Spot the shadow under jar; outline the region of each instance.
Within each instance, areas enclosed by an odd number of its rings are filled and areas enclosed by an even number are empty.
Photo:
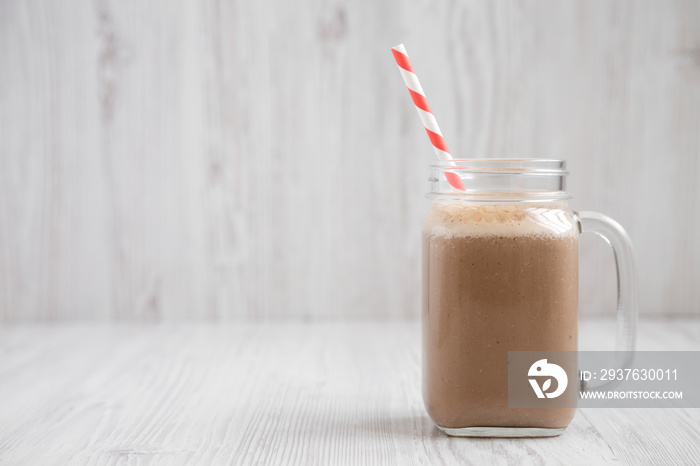
[[[425,219],[423,235],[423,398],[428,413],[437,426],[452,436],[553,436],[562,433],[574,417],[575,408],[508,408],[508,351],[577,351],[578,344],[578,235],[588,230],[602,236],[614,247],[618,265],[620,325],[618,349],[631,350],[634,345],[636,308],[631,247],[627,236],[619,225],[601,214],[570,211],[565,186],[567,173],[564,161],[525,159],[476,159],[439,162],[431,166],[431,207]],[[456,191],[446,182],[445,172],[455,172],[463,179],[467,192]]]

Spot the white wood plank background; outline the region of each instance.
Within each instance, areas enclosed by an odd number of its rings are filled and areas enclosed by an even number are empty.
[[[637,247],[642,312],[649,314],[700,314],[700,31],[700,2],[674,0],[437,2],[377,0],[353,1],[94,1],[0,1],[0,321],[103,319],[140,320],[366,316],[416,316],[419,308],[419,234],[431,152],[389,52],[389,46],[405,42],[454,155],[466,157],[526,156],[569,159],[574,207],[606,212],[627,227]],[[614,297],[611,255],[599,241],[584,239],[581,287],[582,313],[611,313]]]
[[[547,439],[450,439],[433,426],[422,405],[420,387],[420,334],[418,322],[352,322],[324,323],[245,323],[230,325],[57,325],[0,327],[0,463],[16,465],[71,464],[262,465],[357,465],[462,464],[671,465],[700,463],[700,409],[580,409],[563,436]],[[641,323],[639,345],[644,350],[700,350],[700,320],[647,321]],[[612,346],[615,320],[585,320],[581,328],[581,347],[599,349]]]

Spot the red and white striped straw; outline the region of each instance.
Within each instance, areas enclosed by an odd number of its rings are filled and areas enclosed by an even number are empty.
[[[392,52],[412,99],[416,109],[428,135],[438,159],[443,160],[452,160],[452,159],[436,120],[429,106],[423,90],[411,64],[403,43],[392,48]],[[466,191],[465,187],[460,176],[452,172],[445,172],[445,175],[450,185],[459,190]]]

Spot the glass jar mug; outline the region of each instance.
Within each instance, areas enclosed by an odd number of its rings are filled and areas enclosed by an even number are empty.
[[[566,191],[566,165],[564,161],[529,159],[472,159],[435,162],[431,167],[431,192],[426,196],[433,201],[423,228],[423,398],[428,414],[442,431],[457,436],[553,436],[562,433],[574,416],[576,408],[508,408],[508,351],[577,351],[578,336],[578,235],[589,231],[600,235],[612,246],[616,259],[618,283],[618,350],[632,351],[635,344],[637,309],[632,249],[628,236],[619,224],[604,215],[591,212],[573,212],[568,205],[569,195]],[[449,171],[462,177],[466,191],[457,191],[448,184],[444,176]]]

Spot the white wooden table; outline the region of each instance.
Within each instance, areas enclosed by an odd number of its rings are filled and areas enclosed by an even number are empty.
[[[563,436],[549,439],[468,439],[447,437],[433,426],[423,410],[420,391],[420,330],[418,322],[289,323],[270,324],[178,325],[148,326],[94,325],[26,326],[0,328],[0,463],[16,465],[71,464],[393,464],[606,464],[700,464],[700,409],[580,410]],[[639,349],[700,350],[700,321],[642,321],[639,340]],[[582,323],[581,349],[609,349],[614,323],[600,320]]]

